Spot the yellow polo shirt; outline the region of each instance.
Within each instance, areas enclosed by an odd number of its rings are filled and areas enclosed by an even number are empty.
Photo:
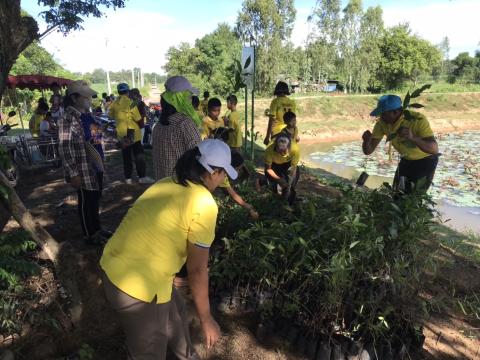
[[[298,148],[292,146],[290,150],[284,155],[282,155],[275,151],[275,143],[271,143],[265,150],[265,164],[268,165],[277,164],[279,165],[291,162],[291,166],[297,166],[299,162],[300,158],[300,152]]]
[[[223,120],[219,119],[218,120],[214,120],[208,116],[203,117],[202,126],[202,139],[204,139],[209,138],[212,133],[217,129],[221,127],[224,127],[224,123]]]
[[[283,119],[284,114],[289,111],[296,113],[296,104],[294,100],[289,98],[286,96],[280,96],[272,100],[270,107],[270,115],[274,117],[272,125],[272,135],[275,135],[282,131],[286,126]]]
[[[130,128],[134,130],[134,141],[137,142],[141,140],[141,130],[138,124],[142,117],[138,109],[137,104],[126,95],[121,95],[110,105],[109,110],[109,117],[114,119],[116,123],[117,136],[120,140],[127,136],[127,132]]]
[[[233,111],[228,115],[229,119],[229,128],[233,129],[234,130],[229,133],[229,136],[227,144],[231,147],[235,148],[239,148],[242,146],[243,142],[243,135],[241,130],[241,126],[238,111]]]
[[[157,296],[157,303],[165,303],[171,300],[171,295],[174,276],[185,263],[187,254],[187,241],[200,247],[209,248],[214,238],[218,207],[211,193],[204,186],[191,183],[185,187],[174,182],[172,178],[165,178],[154,184],[137,200],[129,211],[112,237],[106,245],[100,263],[101,267],[105,272],[112,283],[125,293],[141,301],[150,302]]]
[[[410,111],[415,120],[407,120],[402,116],[398,121],[393,124],[385,124],[382,120],[378,120],[374,127],[372,134],[372,137],[376,139],[381,139],[385,136],[389,136],[391,134],[396,134],[400,127],[406,127],[411,129],[413,134],[421,138],[433,137],[434,134],[426,117],[421,113]],[[419,160],[431,155],[423,151],[410,140],[401,138],[399,136],[395,136],[391,141],[393,146],[401,155],[401,156],[407,160]]]

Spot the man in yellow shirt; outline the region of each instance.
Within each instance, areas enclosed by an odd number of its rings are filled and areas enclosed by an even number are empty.
[[[217,98],[213,98],[208,101],[208,114],[203,118],[202,133],[202,139],[210,138],[214,138],[215,133],[217,129],[222,128],[226,125],[223,120],[219,118],[221,110],[221,101]]]
[[[295,113],[296,113],[296,104],[294,100],[287,97],[287,95],[290,95],[288,84],[282,81],[279,81],[276,86],[274,92],[276,98],[272,100],[269,111],[269,120],[265,139],[263,144],[268,145],[270,142],[271,138],[281,132],[286,126],[283,118],[284,114],[289,111]]]
[[[142,138],[139,123],[142,118],[136,102],[129,98],[129,86],[125,83],[120,83],[117,88],[119,95],[109,108],[109,117],[114,119],[116,123],[117,138],[122,149],[122,153],[124,168],[125,183],[132,184],[133,161],[132,156],[135,160],[135,166],[140,183],[147,184],[153,183],[153,179],[146,176],[146,167],[143,147],[141,143]]]
[[[298,165],[300,158],[300,153],[298,147],[292,147],[290,137],[285,134],[281,133],[274,140],[265,150],[265,175],[271,187],[272,191],[277,194],[279,193],[278,188],[280,185],[282,197],[286,198],[290,204],[295,200],[296,194],[295,188],[300,176]]]
[[[239,114],[236,108],[238,101],[236,95],[231,95],[227,97],[227,107],[230,112],[224,119],[225,125],[229,130],[229,135],[227,143],[232,150],[240,151],[243,142],[243,138],[239,116]]]
[[[428,121],[424,115],[417,112],[409,111],[410,115],[407,120],[405,116],[400,97],[393,95],[385,95],[379,98],[377,106],[370,115],[380,117],[373,129],[373,133],[368,130],[364,132],[362,145],[363,151],[366,155],[371,155],[385,135],[388,141],[392,141],[392,146],[401,154],[401,159],[396,172],[394,182],[394,187],[399,187],[407,193],[411,193],[415,189],[417,184],[421,184],[421,190],[427,191],[432,182],[438,162],[438,146]],[[424,183],[420,183],[421,179]]]

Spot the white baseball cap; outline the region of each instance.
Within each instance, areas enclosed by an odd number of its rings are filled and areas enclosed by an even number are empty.
[[[202,166],[210,173],[214,172],[211,166],[216,167],[223,168],[231,179],[234,180],[237,178],[238,174],[231,164],[231,151],[228,145],[221,141],[217,139],[207,139],[202,141],[198,146],[201,156],[197,159]]]
[[[168,78],[165,84],[165,89],[168,91],[177,92],[188,91],[192,93],[193,94],[198,96],[199,92],[199,89],[192,87],[191,83],[184,77],[182,76],[173,76],[169,78]]]

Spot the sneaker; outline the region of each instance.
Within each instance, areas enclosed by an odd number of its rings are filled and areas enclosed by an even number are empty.
[[[125,184],[128,184],[129,185],[133,183],[132,179],[125,179]]]
[[[138,182],[141,184],[152,184],[156,181],[155,180],[147,176],[146,177],[140,178],[139,178]]]

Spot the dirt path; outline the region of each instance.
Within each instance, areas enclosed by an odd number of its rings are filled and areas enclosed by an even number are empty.
[[[123,337],[116,317],[104,300],[99,273],[98,261],[101,255],[101,249],[87,246],[83,242],[76,209],[76,196],[70,188],[63,183],[61,170],[57,169],[38,174],[33,174],[24,180],[18,190],[27,206],[41,223],[58,241],[70,244],[80,256],[79,264],[70,264],[66,258],[63,265],[79,283],[83,305],[80,323],[73,328],[64,314],[54,306],[48,308],[51,316],[59,321],[61,328],[57,330],[50,327],[33,328],[17,342],[18,359],[58,359],[87,345],[95,351],[94,359],[111,360],[124,359]],[[473,267],[461,257],[455,257],[446,251],[440,251],[437,245],[429,244],[442,260],[438,276],[431,275],[426,281],[424,295],[432,307],[440,300],[447,304],[434,313],[425,325],[425,351],[417,359],[480,359],[479,354],[480,341],[478,331],[480,322],[472,322],[458,310],[449,305],[448,298],[452,291],[480,291],[480,278],[478,268]],[[225,360],[230,359],[257,360],[304,359],[300,356],[286,350],[286,345],[280,338],[271,338],[264,344],[257,341],[254,335],[257,320],[251,316],[218,315],[225,336],[214,350],[208,351],[200,344],[200,339],[195,335],[195,345],[203,359]],[[126,185],[121,182],[122,172],[118,151],[109,155],[109,180],[102,202],[102,222],[113,231],[117,227],[129,207],[146,188],[143,184]],[[322,194],[330,191],[307,176],[299,186],[300,193],[309,194],[315,192]],[[64,307],[68,306],[68,300],[55,299]],[[10,222],[7,230],[13,230],[17,224]],[[45,276],[50,276],[47,266]],[[194,321],[193,328],[198,329]]]

